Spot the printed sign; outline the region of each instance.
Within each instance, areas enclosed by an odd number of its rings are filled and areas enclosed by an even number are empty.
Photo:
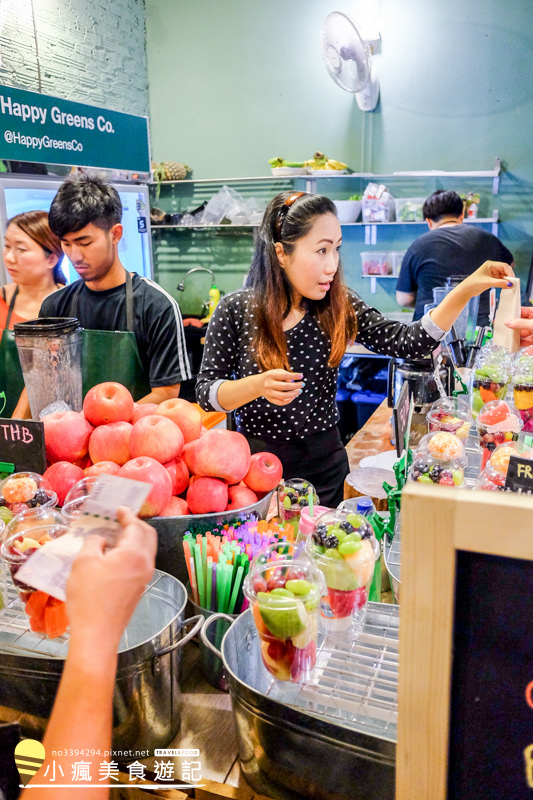
[[[31,471],[42,475],[46,469],[46,463],[44,429],[43,423],[34,421],[0,418],[0,461],[6,464],[13,464],[16,471]]]
[[[150,166],[148,121],[146,117],[132,115],[0,85],[0,133],[2,158],[9,160],[39,162],[144,172],[149,172]]]
[[[408,392],[408,383],[404,382],[396,405],[393,411],[393,419],[397,456],[401,457],[405,444],[406,435],[410,428],[410,400]]]
[[[505,485],[505,489],[517,492],[524,492],[531,493],[533,490],[533,462],[532,460],[516,455],[510,457],[508,470]]]

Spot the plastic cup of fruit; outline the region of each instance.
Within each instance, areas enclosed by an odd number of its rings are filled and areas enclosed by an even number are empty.
[[[4,539],[0,547],[0,555],[8,566],[14,584],[17,589],[22,602],[26,603],[35,589],[18,580],[16,576],[20,568],[36,550],[47,542],[60,536],[67,532],[68,528],[58,511],[50,508],[23,512],[17,515],[7,527]]]
[[[482,454],[481,470],[483,470],[497,446],[506,442],[517,441],[523,424],[518,411],[513,404],[508,401],[497,400],[488,403],[484,406],[477,419],[477,426],[479,442]]]
[[[477,478],[474,485],[474,490],[491,491],[505,491],[505,479],[501,477],[498,473],[489,473],[486,468]]]
[[[466,401],[460,398],[450,397],[444,397],[434,402],[426,417],[428,426],[429,433],[441,431],[448,432],[454,434],[463,441],[468,438],[472,422],[472,417],[469,405]]]
[[[437,458],[429,454],[420,454],[417,452],[414,457],[413,463],[409,471],[408,480],[420,483],[448,486],[452,488],[461,488],[464,484],[464,472],[462,467],[457,460],[450,458]]]
[[[31,472],[19,472],[11,475],[0,482],[0,507],[6,507],[15,515],[30,509],[45,508],[54,508],[57,504],[57,496],[53,491],[48,481],[38,474]]]
[[[533,432],[533,358],[529,355],[522,355],[518,361],[513,381],[513,397],[515,406],[519,412],[521,418],[523,422],[523,428],[524,432]]]
[[[279,514],[283,521],[290,522],[294,529],[296,535],[298,532],[300,516],[303,508],[309,505],[309,491],[313,490],[313,503],[318,506],[319,499],[315,489],[310,482],[300,478],[294,478],[281,482],[278,488],[278,498]]]
[[[506,392],[512,371],[512,363],[508,352],[503,348],[490,343],[481,349],[477,356],[472,378],[471,388],[472,414],[475,419],[485,404],[505,397]]]
[[[82,506],[91,492],[93,487],[98,480],[97,476],[90,476],[82,479],[72,486],[65,498],[61,513],[66,522],[70,524],[74,519],[80,515]]]
[[[290,560],[281,560],[261,566],[245,578],[244,594],[248,598],[261,645],[262,663],[274,678],[286,685],[304,683],[308,681],[316,664],[320,600],[325,591],[324,579],[320,571],[311,563],[295,563]]]
[[[348,641],[355,639],[362,627],[366,614],[369,592],[374,573],[375,564],[380,554],[380,547],[369,521],[362,515],[342,509],[335,509],[322,514],[318,519],[313,533],[307,542],[305,548],[308,555],[323,573],[327,588],[327,596],[323,597],[321,603],[321,626],[328,635]]]
[[[295,543],[285,540],[281,540],[272,543],[259,550],[253,558],[250,564],[249,574],[252,574],[255,570],[260,568],[268,563],[286,560],[293,560],[297,548]]]
[[[454,434],[446,431],[436,431],[425,435],[421,441],[416,451],[416,456],[431,456],[440,460],[448,460],[452,458],[457,461],[462,468],[466,467],[468,463],[468,459],[463,441]]]

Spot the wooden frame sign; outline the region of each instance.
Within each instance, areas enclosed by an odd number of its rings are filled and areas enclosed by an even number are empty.
[[[411,484],[404,490],[402,504],[402,584],[400,614],[400,655],[396,800],[530,800],[533,796],[533,613],[531,607],[533,592],[533,497],[499,492],[472,492]]]

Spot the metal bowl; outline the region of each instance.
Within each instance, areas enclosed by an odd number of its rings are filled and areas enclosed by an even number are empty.
[[[146,521],[157,530],[158,540],[158,548],[156,558],[156,568],[164,571],[175,577],[185,585],[188,581],[188,576],[183,549],[183,536],[189,530],[194,536],[197,532],[204,534],[217,526],[230,523],[235,520],[264,519],[267,515],[273,493],[272,491],[259,501],[242,509],[199,515],[189,515],[173,517],[154,517]]]

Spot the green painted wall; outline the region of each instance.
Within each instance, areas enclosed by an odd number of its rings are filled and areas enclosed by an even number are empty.
[[[374,113],[365,115],[357,108],[354,97],[338,88],[326,73],[320,54],[320,27],[325,16],[333,9],[355,14],[357,0],[223,0],[147,0],[147,48],[153,152],[155,160],[176,159],[192,165],[195,178],[267,175],[268,158],[278,154],[291,159],[308,158],[318,148],[354,168],[382,172],[415,169],[491,169],[495,155],[502,158],[505,169],[498,198],[492,199],[489,181],[480,185],[485,212],[494,206],[500,209],[500,237],[514,253],[520,276],[526,276],[533,247],[533,167],[531,133],[533,126],[530,55],[533,49],[533,3],[529,0],[447,0],[383,0],[380,27],[383,41],[382,52],[375,60],[381,83],[381,102]],[[368,282],[360,278],[360,251],[365,249],[362,229],[345,229],[344,261],[350,284],[382,310],[396,310],[393,281],[380,281],[377,295],[370,296]],[[195,247],[187,249],[189,264],[209,261],[222,271],[230,264],[239,264],[247,252],[224,232],[228,256],[220,246],[214,260],[206,237],[198,233]],[[167,261],[159,276],[171,291],[182,271],[178,252],[185,245],[168,232]],[[381,249],[401,249],[422,230],[400,228],[377,243]],[[390,182],[395,195],[430,193],[440,183],[430,181],[409,187]],[[238,268],[220,276],[222,288],[228,290],[239,284],[242,274]],[[333,196],[348,196],[346,187],[331,183],[322,191]],[[450,182],[451,189],[466,190],[471,184]],[[364,162],[360,154],[364,125],[366,145]]]

